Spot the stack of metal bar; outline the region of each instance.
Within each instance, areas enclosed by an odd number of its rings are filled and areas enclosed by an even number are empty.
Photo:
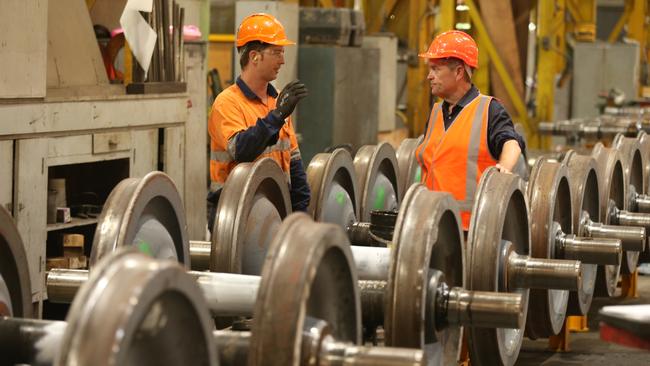
[[[607,115],[626,116],[630,117],[635,116],[641,117],[650,118],[650,107],[634,106],[627,106],[625,107],[605,107],[604,112]]]
[[[157,33],[157,38],[149,70],[146,76],[141,66],[134,62],[133,83],[127,87],[127,92],[143,93],[146,88],[142,84],[161,82],[166,84],[164,90],[159,88],[156,92],[172,91],[176,90],[168,90],[170,85],[175,83],[183,89],[178,91],[184,91],[184,56],[184,50],[183,29],[185,12],[183,7],[178,4],[176,0],[154,0],[152,12],[143,14],[152,28]]]
[[[643,116],[638,114],[634,115],[609,115],[605,114],[594,118],[576,118],[568,120],[549,122],[540,122],[538,129],[540,134],[549,135],[565,136],[569,140],[574,142],[585,139],[609,139],[619,133],[623,134],[630,137],[635,136],[641,131],[650,132],[650,114]]]

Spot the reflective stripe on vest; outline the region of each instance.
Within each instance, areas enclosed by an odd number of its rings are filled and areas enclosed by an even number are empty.
[[[212,181],[210,185],[210,191],[214,191],[212,192],[219,190],[223,188],[224,185],[225,184],[213,181]]]
[[[471,130],[469,138],[467,161],[467,166],[465,186],[465,200],[458,201],[461,211],[471,211],[476,193],[478,177],[478,161],[482,123],[482,117],[490,98],[479,96],[476,98],[480,98],[478,107],[473,117]]]
[[[441,110],[441,102],[433,106],[425,138],[416,150],[416,158],[422,169],[422,181],[430,189],[450,192],[459,203],[464,229],[468,229],[470,216],[476,193],[479,177],[488,166],[496,165],[497,161],[491,156],[487,144],[487,122],[490,97],[479,94],[462,109],[448,129],[444,130],[444,122]]]
[[[426,148],[430,142],[431,137],[433,130],[433,123],[437,120],[438,114],[441,108],[441,103],[436,103],[432,109],[426,133],[423,142],[416,148],[417,160],[423,171],[421,175],[421,178],[424,182],[428,173],[424,173],[426,168],[425,166],[424,155]]]
[[[275,151],[288,151],[291,147],[291,143],[289,139],[279,139],[274,145],[266,147],[260,155],[268,154]],[[210,151],[210,160],[214,161],[218,163],[229,163],[234,161],[234,159],[229,152],[225,151]]]

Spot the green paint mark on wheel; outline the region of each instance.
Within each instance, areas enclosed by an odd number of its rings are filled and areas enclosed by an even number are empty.
[[[419,165],[416,169],[415,176],[414,174],[414,179],[413,183],[419,183],[421,182],[422,170],[420,166]]]
[[[380,210],[384,208],[385,206],[385,198],[386,194],[385,189],[384,187],[378,187],[377,189],[377,193],[375,197],[373,208],[375,210]]]
[[[337,203],[341,206],[344,206],[345,202],[345,196],[344,192],[338,192],[336,195],[336,199]]]
[[[147,255],[151,257],[153,257],[151,247],[148,243],[141,241],[139,243],[138,241],[137,247],[140,252]]]

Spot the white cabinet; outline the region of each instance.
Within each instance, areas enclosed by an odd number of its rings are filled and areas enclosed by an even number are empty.
[[[14,154],[13,152],[14,144],[13,140],[4,141],[0,140],[0,204],[11,212],[13,208],[13,196],[12,198],[13,190],[13,158]]]
[[[31,139],[16,140],[15,173],[14,179],[15,189],[15,197],[13,211],[17,226],[25,246],[28,261],[34,302],[40,300],[40,296],[44,274],[46,230],[47,182],[47,168],[45,164],[48,145],[48,138],[35,138]]]
[[[72,229],[86,230],[86,243],[89,249],[96,219],[79,219],[69,224],[47,225],[48,178],[68,178],[71,192],[93,191],[102,203],[114,185],[125,177],[139,177],[160,168],[167,172],[176,182],[182,197],[184,192],[185,170],[185,131],[188,113],[186,94],[167,96],[125,96],[111,100],[104,99],[71,101],[63,100],[15,104],[0,104],[0,133],[0,204],[10,204],[27,252],[34,303],[43,300],[46,256],[51,250],[50,244],[59,232]],[[104,178],[96,178],[93,169],[99,174],[104,174]],[[69,197],[68,202],[74,201],[74,197]],[[102,181],[98,189],[97,181]]]

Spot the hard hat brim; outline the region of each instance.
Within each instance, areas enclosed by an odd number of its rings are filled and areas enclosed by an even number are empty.
[[[250,42],[257,41],[258,41],[269,44],[279,46],[287,46],[296,45],[296,43],[287,39],[283,40],[273,41],[269,41],[257,39],[250,39],[252,40],[247,40],[237,41],[236,44],[237,47],[241,47]]]
[[[422,53],[418,54],[418,57],[428,59],[430,59],[441,58],[431,53],[425,52],[427,53]]]
[[[458,55],[452,54],[436,54],[428,52],[424,52],[426,53],[422,53],[418,54],[418,57],[426,59],[437,59],[452,58],[450,57],[456,58],[463,61],[464,63],[473,68],[478,68],[478,64],[470,64],[466,62],[460,57]]]
[[[282,40],[271,42],[267,42],[267,43],[278,46],[288,46],[295,45],[296,43],[287,39],[286,40]]]

